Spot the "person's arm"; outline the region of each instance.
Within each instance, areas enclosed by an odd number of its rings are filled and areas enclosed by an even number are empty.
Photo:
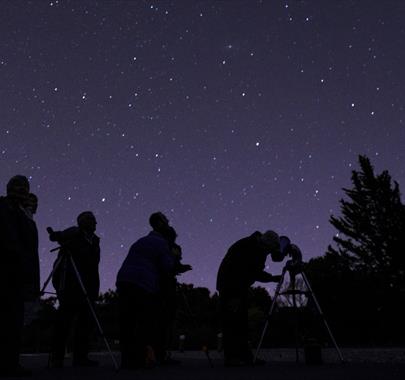
[[[78,227],[71,227],[62,231],[53,231],[49,232],[49,237],[50,241],[57,242],[60,244],[64,244],[69,243],[72,239],[76,237],[79,231]]]
[[[271,282],[277,282],[280,280],[280,276],[269,273],[264,270],[267,257],[267,255],[266,254],[257,252],[255,256],[255,260],[253,260],[254,275],[255,281],[266,283]]]
[[[186,264],[178,263],[176,266],[176,274],[181,274],[186,272],[192,270],[192,266],[188,264]]]

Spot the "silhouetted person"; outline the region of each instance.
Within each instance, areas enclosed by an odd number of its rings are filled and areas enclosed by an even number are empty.
[[[131,247],[118,273],[116,282],[119,299],[121,367],[127,369],[141,368],[155,365],[156,358],[154,353],[159,350],[160,345],[159,340],[158,315],[161,309],[161,294],[162,278],[173,272],[175,264],[168,242],[162,234],[154,230],[134,243]]]
[[[170,358],[168,354],[168,349],[171,339],[171,333],[173,328],[177,307],[177,281],[176,276],[193,269],[189,264],[182,264],[182,249],[176,242],[177,234],[174,228],[170,226],[168,218],[162,212],[157,212],[152,214],[149,220],[153,230],[161,234],[168,241],[171,254],[174,261],[174,270],[163,275],[161,281],[162,282],[160,296],[159,328],[158,338],[160,342],[156,348],[156,354],[157,360],[160,365],[175,365],[180,364],[180,361]]]
[[[38,268],[33,268],[30,272],[26,266],[26,255],[28,243],[32,237],[27,235],[28,218],[24,211],[24,205],[29,193],[29,182],[25,176],[18,175],[11,178],[7,185],[7,197],[0,197],[0,257],[1,261],[0,270],[0,300],[1,304],[0,313],[0,377],[14,377],[31,375],[29,371],[21,367],[19,363],[19,357],[24,314],[24,303],[29,293],[33,294],[39,286],[36,282],[39,275]],[[34,289],[29,288],[30,284]]]
[[[265,233],[255,232],[250,236],[239,240],[230,247],[219,268],[217,279],[217,289],[219,293],[220,310],[223,332],[224,362],[226,366],[240,366],[253,364],[253,357],[248,344],[248,292],[251,285],[255,282],[278,282],[281,276],[274,276],[264,271],[267,256],[270,252],[274,261],[281,261],[279,236],[271,230]]]
[[[90,333],[93,327],[91,312],[77,277],[67,255],[71,254],[89,298],[93,302],[97,299],[99,292],[99,273],[98,269],[100,258],[100,238],[95,234],[97,222],[93,212],[87,211],[81,213],[77,218],[78,226],[71,227],[63,231],[56,232],[48,228],[49,235],[51,241],[57,241],[61,247],[58,257],[65,256],[65,260],[55,271],[52,282],[56,290],[59,303],[52,346],[50,366],[57,368],[63,367],[63,362],[67,340],[73,320],[77,318],[74,330],[73,361],[73,366],[97,366],[98,362],[88,359]]]
[[[34,193],[29,193],[23,204],[23,209],[25,213],[26,217],[23,224],[24,232],[24,236],[23,240],[24,246],[23,266],[24,268],[23,281],[25,308],[25,313],[30,320],[39,309],[40,283],[39,255],[38,250],[38,231],[34,217],[38,208],[38,198]]]

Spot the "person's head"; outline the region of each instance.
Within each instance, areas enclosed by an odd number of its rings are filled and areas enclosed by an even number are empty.
[[[151,214],[149,218],[149,223],[153,230],[159,232],[166,231],[169,227],[169,221],[167,217],[161,212],[156,212],[152,214]]]
[[[11,178],[7,184],[7,197],[21,204],[25,202],[28,196],[30,188],[29,182],[26,176],[20,175],[16,175]]]
[[[280,249],[280,240],[279,236],[276,232],[269,230],[262,234],[259,238],[259,240],[263,247],[267,252],[271,254],[271,256],[272,260],[276,262],[281,261],[284,259],[284,255],[282,253]]]
[[[86,211],[81,213],[80,213],[77,218],[77,223],[79,228],[87,232],[94,233],[96,230],[97,221],[94,215],[91,211]]]
[[[24,208],[28,210],[32,215],[35,215],[37,211],[38,205],[38,197],[34,194],[33,193],[29,193],[26,199],[24,204]]]

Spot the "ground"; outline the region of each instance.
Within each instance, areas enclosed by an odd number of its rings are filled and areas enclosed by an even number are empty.
[[[265,366],[257,367],[225,368],[219,355],[215,352],[211,353],[212,367],[203,352],[174,353],[175,358],[182,360],[182,365],[175,367],[158,368],[147,370],[123,371],[115,372],[111,359],[107,353],[92,354],[92,358],[99,360],[101,365],[97,368],[71,368],[69,359],[66,359],[66,365],[64,369],[47,369],[47,355],[41,354],[23,355],[22,362],[24,366],[33,370],[33,379],[56,379],[60,380],[89,379],[93,378],[98,380],[111,379],[123,380],[127,379],[146,380],[162,379],[169,380],[218,380],[258,380],[262,379],[281,380],[297,379],[302,380],[333,380],[337,379],[350,380],[378,380],[405,380],[405,349],[346,349],[342,352],[346,359],[346,363],[340,363],[333,351],[328,350],[323,353],[324,364],[317,366],[307,366],[301,358],[299,364],[294,361],[294,350],[274,350],[261,353],[269,361]]]

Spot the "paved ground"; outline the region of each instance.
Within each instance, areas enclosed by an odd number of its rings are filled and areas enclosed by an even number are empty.
[[[325,357],[325,364],[318,366],[307,366],[302,362],[298,364],[294,362],[294,350],[273,350],[262,354],[270,360],[265,366],[250,368],[224,368],[217,352],[212,354],[213,369],[202,352],[177,353],[173,356],[182,360],[182,365],[177,367],[156,368],[151,370],[121,371],[116,373],[109,356],[105,354],[94,354],[93,358],[100,360],[101,366],[95,369],[81,368],[71,368],[69,359],[66,360],[66,366],[63,370],[59,369],[46,369],[47,355],[24,355],[22,361],[25,366],[33,369],[34,374],[33,379],[51,379],[66,380],[83,379],[152,380],[158,379],[173,380],[260,380],[291,380],[295,379],[304,380],[378,380],[405,380],[405,363],[404,356],[405,350],[367,350],[343,350],[344,355],[352,354],[344,364],[339,363],[334,357],[332,352],[327,352]],[[353,356],[353,352],[357,352],[357,356]]]

